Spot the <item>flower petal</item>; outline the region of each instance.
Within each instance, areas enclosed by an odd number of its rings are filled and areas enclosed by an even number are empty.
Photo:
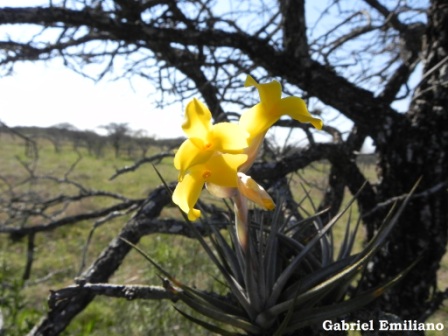
[[[207,139],[207,136],[211,128],[211,121],[212,117],[211,113],[207,107],[201,102],[195,98],[189,102],[186,108],[185,121],[182,126],[182,128],[189,138],[194,138]]]
[[[292,96],[288,97],[282,99],[278,107],[278,112],[282,115],[288,114],[292,118],[300,122],[305,123],[311,123],[314,127],[318,129],[322,129],[324,123],[320,119],[312,117],[308,111],[305,103],[302,99],[297,97]]]
[[[220,198],[227,198],[234,197],[238,191],[238,189],[234,187],[225,187],[212,183],[208,182],[210,183],[206,183],[206,187],[209,192],[214,196]]]
[[[174,160],[174,164],[175,168],[179,170],[179,179],[181,180],[189,168],[194,165],[200,164],[205,162],[213,155],[213,151],[205,151],[198,147],[197,142],[200,140],[196,139],[186,139],[181,145],[175,155]]]
[[[277,105],[281,98],[281,89],[282,91],[281,84],[277,81],[273,81],[271,82],[262,84],[258,84],[257,88],[258,90],[261,102],[270,113],[274,112],[276,111],[270,111]]]
[[[245,131],[249,133],[249,141],[250,141],[259,135],[263,134],[278,120],[278,116],[267,113],[267,112],[263,104],[259,103],[243,113],[240,118],[239,124]]]
[[[205,169],[207,169],[209,173],[205,181],[224,187],[237,187],[237,173],[238,169],[247,159],[247,154],[221,154],[211,157],[204,165]]]
[[[258,84],[255,80],[251,75],[247,75],[244,85],[244,87],[257,86]]]
[[[239,166],[244,163],[247,158],[247,154],[218,154],[213,156],[208,161],[190,167],[188,171],[179,182],[174,191],[172,196],[173,202],[179,206],[188,216],[189,220],[196,220],[200,215],[200,211],[193,208],[199,197],[203,186],[205,182],[221,187],[223,187],[222,192],[227,188],[230,190],[230,188],[236,189],[237,185],[237,171]]]
[[[187,174],[177,185],[173,193],[172,198],[173,202],[180,207],[181,210],[187,213],[189,220],[193,221],[200,217],[201,212],[197,209],[193,208],[199,198],[202,189],[204,184],[202,177],[194,174]]]
[[[233,123],[223,122],[224,123],[219,123],[212,126],[212,141],[214,146],[214,150],[235,154],[243,152],[244,148],[248,147],[247,137],[247,133],[237,124]]]
[[[280,118],[281,114],[278,110],[277,106],[281,100],[281,85],[278,81],[274,81],[264,84],[258,84],[251,76],[247,76],[245,86],[255,86],[258,90],[261,102],[250,109],[244,112],[240,118],[240,126],[250,134],[249,139],[250,140],[264,133]]]
[[[265,133],[263,133],[254,138],[250,138],[250,146],[248,147],[244,150],[244,154],[247,154],[247,159],[244,164],[240,166],[238,170],[243,173],[249,170],[252,165],[257,157],[259,150],[260,147],[263,142]]]
[[[272,210],[275,208],[275,204],[272,199],[263,187],[256,183],[255,180],[248,176],[243,173],[239,172],[238,174],[238,188],[241,193],[246,197],[258,205],[267,210]]]
[[[244,86],[247,87],[251,86],[255,86],[258,90],[261,102],[269,110],[279,102],[281,98],[281,84],[277,81],[272,81],[268,83],[260,84],[256,82],[252,76],[248,75],[245,82]]]

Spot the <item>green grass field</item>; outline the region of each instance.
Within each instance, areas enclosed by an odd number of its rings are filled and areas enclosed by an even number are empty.
[[[0,235],[0,305],[9,335],[23,335],[34,325],[47,310],[47,299],[50,289],[59,289],[72,284],[74,278],[79,274],[86,241],[95,221],[84,221],[49,232],[37,234],[35,240],[35,255],[30,277],[26,282],[21,281],[26,262],[26,239],[12,240],[5,234]],[[34,172],[36,176],[50,175],[68,179],[89,188],[122,194],[130,199],[143,198],[152,190],[161,183],[151,165],[143,165],[137,171],[124,174],[111,181],[109,179],[117,169],[132,164],[133,160],[124,157],[115,158],[111,149],[106,149],[103,157],[98,158],[88,154],[84,148],[75,153],[67,142],[58,154],[47,140],[38,140],[39,158]],[[97,297],[92,304],[75,319],[63,335],[163,335],[167,334],[186,335],[205,335],[204,331],[186,321],[172,308],[173,303],[169,301],[131,301],[102,297]],[[213,280],[217,273],[197,243],[191,239],[173,236],[153,235],[144,238],[139,245],[147,253],[175,276],[188,284],[203,288],[212,288],[217,285]],[[53,195],[78,193],[78,188],[68,183],[61,184],[47,179],[27,180],[29,174],[24,163],[31,163],[30,158],[26,156],[22,139],[0,132],[0,195],[11,194],[10,186],[16,186],[13,193],[35,193],[37,197],[49,198]],[[162,285],[154,268],[133,250],[110,281],[112,283],[129,284]],[[96,230],[86,253],[85,267],[89,266],[104,248],[117,234],[132,214],[128,214],[106,222]],[[293,181],[298,194],[302,192],[301,185],[305,186],[316,200],[321,196],[326,184],[326,175],[328,168],[323,162],[294,176]],[[83,211],[91,211],[114,204],[115,200],[104,197],[91,197],[51,211],[60,211],[61,216],[73,215]],[[177,177],[170,158],[166,158],[156,165],[167,181],[173,181]],[[446,286],[448,282],[448,262],[444,262],[440,272],[441,284]],[[171,207],[163,210],[162,217],[179,216],[178,209]],[[448,312],[445,308],[433,317],[437,320],[448,320]],[[370,179],[374,179],[374,166],[364,166],[363,171]],[[7,220],[5,204],[0,207],[0,221]],[[148,154],[155,153],[160,149],[153,147]],[[342,231],[335,231],[335,237],[342,236]],[[70,171],[74,162],[78,162],[75,168]],[[37,220],[30,224],[40,224]]]

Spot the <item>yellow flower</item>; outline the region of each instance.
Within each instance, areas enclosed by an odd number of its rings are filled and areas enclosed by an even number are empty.
[[[242,114],[239,124],[225,123],[212,124],[212,116],[207,107],[195,98],[186,107],[186,120],[182,127],[188,138],[180,147],[174,158],[174,165],[179,171],[179,182],[173,194],[173,202],[179,206],[188,216],[189,220],[196,220],[200,215],[200,211],[194,207],[205,184],[210,193],[218,197],[232,197],[235,203],[236,223],[240,241],[244,246],[247,227],[247,211],[246,198],[265,209],[271,210],[276,206],[267,192],[250,177],[244,174],[250,167],[255,159],[266,132],[282,115],[288,115],[300,122],[308,122],[318,129],[322,129],[322,121],[310,115],[303,100],[297,97],[291,97],[281,98],[281,84],[276,81],[264,84],[259,84],[249,75],[244,86],[255,86],[258,90],[261,102]]]
[[[247,155],[243,154],[215,154],[206,161],[190,167],[187,172],[177,185],[172,197],[174,203],[178,205],[188,216],[189,220],[193,221],[200,217],[201,211],[194,208],[203,187],[205,183],[210,183],[216,187],[220,187],[224,190],[236,190],[238,185],[237,174],[238,167],[247,160]]]
[[[248,146],[247,135],[238,125],[225,122],[212,125],[211,121],[212,116],[208,108],[197,99],[193,99],[187,106],[186,111],[186,119],[182,127],[188,138],[180,147],[175,156],[174,161],[175,167],[180,171],[179,178],[181,180],[189,168],[195,165],[204,163],[217,153],[225,153],[234,154],[243,153],[243,150]]]
[[[284,115],[288,115],[292,118],[303,123],[310,123],[319,130],[324,125],[320,119],[312,117],[308,111],[305,103],[302,99],[293,96],[284,98],[281,98],[281,85],[278,81],[274,81],[264,84],[259,84],[248,74],[245,83],[245,87],[254,86],[258,89],[261,102],[257,104],[247,111],[242,114],[239,123],[250,135],[250,140],[256,139],[259,136],[263,136],[272,125]]]
[[[179,206],[188,216],[189,220],[196,220],[200,215],[200,211],[194,207],[205,184],[209,192],[218,197],[233,197],[239,192],[266,209],[272,209],[275,205],[265,190],[252,179],[240,172],[240,168],[248,160],[248,155],[243,153],[248,147],[248,134],[238,124],[226,123],[211,124],[212,116],[207,107],[197,99],[193,99],[186,107],[186,120],[182,127],[188,138],[181,145],[174,158],[174,165],[179,171],[179,182],[173,194],[173,202]]]

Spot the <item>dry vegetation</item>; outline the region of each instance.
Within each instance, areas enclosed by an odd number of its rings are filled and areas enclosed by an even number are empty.
[[[50,291],[71,285],[77,275],[96,259],[105,246],[116,236],[124,224],[132,215],[132,211],[105,222],[92,230],[99,219],[82,221],[53,230],[35,234],[34,260],[29,277],[23,281],[27,258],[27,238],[0,234],[0,306],[11,335],[21,335],[28,331],[47,310],[47,298]],[[161,183],[151,165],[143,165],[135,171],[126,173],[110,179],[119,169],[133,164],[134,160],[124,155],[116,158],[111,147],[106,146],[101,156],[89,154],[87,148],[78,148],[74,151],[71,141],[65,140],[57,152],[48,140],[39,138],[35,140],[39,156],[32,174],[36,176],[52,176],[71,181],[87,188],[119,194],[129,199],[144,199],[147,194]],[[111,335],[126,334],[130,335],[169,334],[183,335],[204,333],[188,322],[175,312],[170,301],[130,301],[101,297],[97,297],[74,321],[63,335]],[[60,194],[75,195],[78,189],[76,184],[60,183],[50,179],[30,179],[31,158],[26,153],[23,139],[9,133],[0,133],[1,213],[2,228],[7,217],[7,196],[13,191],[18,193],[28,191],[30,195],[48,199]],[[214,278],[217,274],[198,244],[192,239],[170,235],[149,235],[140,242],[139,246],[158,262],[184,282],[203,288],[218,288]],[[124,284],[152,284],[159,285],[161,281],[154,269],[137,253],[131,252],[110,282]],[[305,189],[319,199],[327,184],[328,165],[323,161],[290,177],[298,200]],[[89,197],[60,207],[58,216],[69,216],[113,205],[118,200],[107,197]],[[164,158],[156,165],[168,182],[176,178],[171,157]],[[363,163],[362,168],[365,175],[374,183],[373,165]],[[178,210],[172,206],[163,210],[162,217],[179,217]],[[441,269],[440,281],[447,285],[448,264],[446,260]],[[147,156],[157,154],[161,149],[156,144],[148,149]],[[434,318],[438,320],[447,320],[448,314],[446,310],[438,313]],[[353,221],[357,220],[356,206],[351,216]],[[344,234],[336,228],[335,240]],[[314,204],[305,204],[306,208],[312,213]],[[35,219],[31,225],[43,224]],[[90,243],[87,245],[89,234],[93,234]]]

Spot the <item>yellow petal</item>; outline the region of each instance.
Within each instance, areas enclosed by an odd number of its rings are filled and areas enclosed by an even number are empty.
[[[180,207],[180,209],[188,215],[188,219],[192,221],[196,220],[201,214],[200,210],[193,208],[199,198],[201,191],[203,187],[204,183],[201,177],[196,175],[191,174],[187,174],[177,185],[173,193],[172,198],[173,202]]]
[[[206,181],[220,186],[227,187],[237,187],[237,173],[238,169],[247,159],[247,154],[219,154],[221,155],[216,155],[210,158],[203,166],[207,173]],[[192,167],[192,169],[199,169],[196,167]]]
[[[211,151],[205,151],[201,148],[199,148],[197,144],[200,140],[196,139],[186,139],[181,145],[175,155],[174,160],[174,167],[180,171],[180,180],[183,176],[190,167],[194,165],[206,162],[214,153]]]
[[[255,86],[259,85],[258,84],[252,76],[248,75],[247,75],[244,85],[246,87]]]
[[[240,172],[238,174],[238,188],[241,193],[246,197],[261,207],[268,210],[272,210],[275,208],[275,204],[272,199],[263,187],[257,184],[251,177],[246,175]]]
[[[283,115],[288,115],[299,122],[310,123],[319,130],[324,126],[320,119],[312,117],[308,111],[305,102],[301,99],[297,97],[293,97],[281,98],[281,84],[276,81],[264,84],[258,84],[249,74],[246,79],[245,86],[255,86],[259,92],[261,102],[261,106],[256,105],[251,109],[243,114],[240,121],[241,126],[247,130],[251,135],[251,139],[266,131],[270,127]]]
[[[233,123],[223,122],[224,123],[219,123],[212,126],[212,134],[211,136],[214,150],[224,152],[236,154],[238,153],[242,153],[245,148],[248,147],[247,137],[247,133],[237,124]]]
[[[182,126],[182,128],[189,138],[197,138],[206,140],[209,132],[211,128],[211,122],[212,116],[208,108],[201,102],[195,98],[189,102],[186,108],[185,122]]]
[[[239,124],[249,135],[249,141],[250,141],[259,135],[264,134],[278,119],[277,115],[269,114],[263,104],[259,103],[243,113],[240,118]]]
[[[281,89],[282,91],[281,84],[277,81],[272,81],[268,83],[260,84],[256,82],[252,76],[248,75],[245,82],[244,86],[247,87],[251,86],[255,86],[258,90],[261,102],[267,110],[271,110],[281,99]]]
[[[278,81],[274,81],[264,84],[258,84],[251,76],[247,76],[245,86],[255,86],[258,90],[261,102],[243,113],[240,119],[240,126],[250,134],[249,139],[250,140],[264,133],[279,119],[281,115],[277,107],[281,99],[281,85]]]
[[[300,122],[305,123],[311,123],[315,128],[320,129],[322,128],[323,124],[321,120],[317,118],[312,117],[308,111],[305,102],[301,99],[297,97],[292,96],[288,97],[282,99],[278,107],[278,112],[282,115],[288,114],[292,118]]]
[[[206,187],[209,192],[214,196],[220,198],[229,198],[235,196],[238,191],[238,189],[234,187],[225,187],[217,185],[213,183],[206,183]]]
[[[244,154],[247,154],[247,159],[244,164],[240,166],[238,170],[243,173],[249,170],[252,165],[257,157],[259,150],[260,147],[263,142],[265,133],[263,133],[253,138],[250,138],[250,145],[244,150]]]
[[[189,220],[196,220],[200,215],[200,211],[193,208],[199,197],[203,186],[205,182],[224,188],[220,191],[224,191],[227,188],[237,188],[237,171],[239,166],[245,162],[247,155],[243,154],[216,154],[204,163],[195,165],[190,168],[177,185],[172,197],[173,202],[179,206],[181,210],[188,214]]]
[[[277,105],[281,98],[281,89],[282,91],[281,84],[277,81],[273,81],[268,83],[262,84],[258,84],[257,88],[258,90],[261,102],[270,113],[275,112],[270,110],[272,109]]]
[[[191,208],[187,215],[189,220],[191,221],[195,221],[197,219],[201,216],[201,211],[197,209],[193,208]]]

